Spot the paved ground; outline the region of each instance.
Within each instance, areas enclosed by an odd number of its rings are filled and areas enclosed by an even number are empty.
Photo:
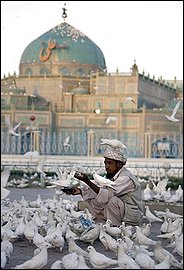
[[[13,243],[14,251],[4,269],[12,269],[18,264],[20,264],[31,258],[36,247],[36,246],[29,244],[26,239],[18,240]],[[15,200],[19,201],[23,195],[26,200],[32,201],[36,199],[39,193],[43,200],[48,199],[52,199],[54,195],[54,190],[50,189],[33,189],[27,188],[23,189],[13,188],[9,188],[10,192],[9,198],[11,201]],[[57,260],[61,260],[64,255],[68,254],[67,243],[61,253],[55,249],[48,249],[48,264],[42,269],[50,269],[52,263]],[[99,240],[96,240],[93,244],[96,250],[104,254],[109,257],[116,259],[115,253],[110,251],[105,251],[105,248]],[[154,240],[158,240],[157,235],[160,234],[160,230],[161,224],[158,222],[154,222],[151,228],[150,238]],[[90,243],[85,243],[78,241],[77,244],[85,250]],[[65,198],[72,198],[80,201],[81,197],[79,196],[73,196],[61,195]],[[162,244],[164,249],[168,243],[168,240],[162,240]],[[176,258],[181,259],[180,255],[174,254]],[[93,267],[87,261],[88,266],[91,268]],[[168,251],[172,252],[172,248],[168,249]],[[176,269],[175,267],[170,269]]]

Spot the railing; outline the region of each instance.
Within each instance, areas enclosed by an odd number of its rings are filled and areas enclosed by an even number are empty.
[[[1,130],[1,154],[24,154],[30,151],[38,151],[42,155],[50,155],[73,156],[101,156],[104,150],[104,146],[101,145],[101,138],[107,138],[107,133],[103,131],[99,130],[92,130],[83,129],[79,130],[64,130],[56,132],[43,131],[39,134],[40,133],[31,134],[34,136],[20,136],[18,137],[12,136],[6,131]],[[127,156],[131,158],[148,158],[152,157],[161,158],[183,158],[183,140],[182,136],[178,137],[177,136],[177,140],[172,140],[172,146],[167,152],[167,156],[165,156],[161,148],[156,149],[153,136],[150,133],[149,140],[147,140],[145,145],[145,136],[139,138],[136,134],[122,133],[119,138],[127,147]],[[108,132],[108,139],[118,139],[118,134],[114,133],[113,130]],[[66,139],[69,135],[70,139],[69,145],[64,145],[65,139]],[[159,139],[159,136],[156,138]]]

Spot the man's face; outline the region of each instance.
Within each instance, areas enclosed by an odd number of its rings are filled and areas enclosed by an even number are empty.
[[[111,178],[118,172],[120,168],[117,164],[118,164],[117,161],[107,158],[105,158],[104,162],[106,171],[107,173],[107,178]]]

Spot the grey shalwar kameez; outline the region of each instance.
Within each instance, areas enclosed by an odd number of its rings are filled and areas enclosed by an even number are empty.
[[[82,190],[82,196],[84,200],[88,203],[90,212],[92,213],[95,218],[98,214],[102,214],[105,219],[110,219],[113,225],[120,226],[123,220],[127,224],[135,225],[139,225],[143,216],[143,207],[142,198],[141,187],[135,176],[128,170],[123,166],[116,174],[113,178],[113,180],[116,185],[113,185],[114,189],[107,187],[100,188],[98,195],[91,189],[86,186],[86,188]]]

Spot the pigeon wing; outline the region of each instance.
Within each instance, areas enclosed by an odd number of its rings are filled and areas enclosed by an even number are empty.
[[[167,186],[168,180],[166,177],[165,179],[164,179],[159,182],[158,181],[157,188],[157,189],[161,191],[162,190]]]
[[[175,106],[171,115],[171,117],[174,117],[176,114],[181,102],[181,99]]]
[[[20,126],[22,122],[19,122],[13,129],[14,131]]]

